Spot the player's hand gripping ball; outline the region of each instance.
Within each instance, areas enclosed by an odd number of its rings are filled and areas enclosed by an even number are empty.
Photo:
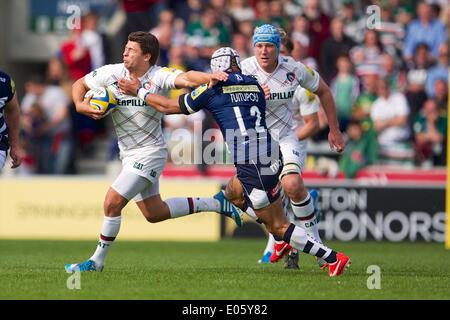
[[[94,110],[100,110],[104,111],[104,116],[110,113],[117,105],[117,101],[114,95],[111,90],[105,87],[95,88],[90,90],[85,94],[85,98],[91,96],[90,105]]]

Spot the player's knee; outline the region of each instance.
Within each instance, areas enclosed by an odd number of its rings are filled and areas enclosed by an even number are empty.
[[[122,200],[120,199],[116,199],[111,197],[107,197],[104,202],[104,214],[107,216],[115,216],[120,215],[120,213],[126,203],[124,204]]]
[[[160,219],[162,218],[155,215],[146,215],[145,217],[148,222],[151,223],[157,223],[163,221],[163,219]]]
[[[239,190],[239,186],[235,183],[240,183],[234,180],[238,178],[234,178],[230,180],[225,189],[225,197],[231,202],[235,205],[241,208],[244,204],[245,200],[243,195],[242,190]]]
[[[296,174],[289,174],[284,176],[282,182],[283,188],[287,196],[295,201],[301,201],[306,191],[300,175]]]
[[[275,221],[274,221],[270,227],[268,229],[269,232],[274,235],[280,238],[284,238],[283,237],[288,225],[287,224]]]

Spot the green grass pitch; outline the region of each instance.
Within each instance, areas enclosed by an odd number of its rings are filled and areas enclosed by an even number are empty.
[[[81,290],[68,290],[66,283],[69,275],[64,270],[64,264],[78,262],[89,257],[95,248],[95,241],[20,241],[0,240],[0,299],[195,299],[237,299],[281,299],[285,300],[310,299],[450,299],[450,251],[445,251],[443,244],[416,243],[328,242],[329,246],[349,254],[352,260],[350,270],[340,277],[329,278],[325,272],[319,269],[312,257],[302,254],[300,258],[300,270],[284,270],[282,263],[271,265],[260,265],[256,263],[265,244],[264,240],[228,240],[210,243],[172,242],[126,242],[119,239],[112,248],[104,271],[100,273],[82,273],[80,278]],[[368,290],[367,285],[368,265],[378,265],[381,269],[381,289]]]

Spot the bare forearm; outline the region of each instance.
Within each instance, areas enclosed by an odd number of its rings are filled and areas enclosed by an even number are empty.
[[[152,94],[148,94],[146,98],[146,103],[153,108],[162,113],[167,114],[178,114],[182,113],[177,100],[167,98],[163,96]]]
[[[319,96],[320,99],[327,118],[328,124],[331,130],[339,129],[339,124],[338,122],[336,108],[335,103],[330,91],[328,91]]]
[[[208,83],[211,79],[211,75],[207,73],[196,71],[189,71],[179,75],[176,79],[176,83],[175,83],[178,88],[194,88],[203,84],[204,84]]]
[[[89,89],[85,84],[83,78],[79,78],[72,86],[72,98],[78,112],[80,111],[79,109],[79,105],[83,102],[85,94]]]
[[[318,96],[325,112],[330,130],[339,130],[339,123],[338,123],[336,107],[331,91],[324,81],[320,79],[319,89],[315,92]]]

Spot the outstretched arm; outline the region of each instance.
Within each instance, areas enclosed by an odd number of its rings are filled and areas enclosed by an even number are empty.
[[[213,81],[225,81],[228,79],[228,75],[226,72],[218,71],[211,73],[207,73],[196,71],[189,71],[180,74],[176,77],[175,82],[175,86],[178,88],[194,88],[203,84],[211,83],[209,82]]]

